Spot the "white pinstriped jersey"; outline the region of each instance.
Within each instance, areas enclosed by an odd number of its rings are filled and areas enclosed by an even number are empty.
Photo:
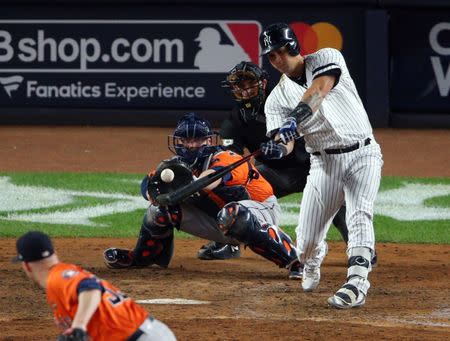
[[[348,146],[372,136],[372,129],[367,115],[342,55],[338,50],[331,48],[325,48],[304,57],[306,84],[300,85],[285,75],[281,77],[280,81],[270,94],[265,105],[267,132],[269,137],[273,131],[279,129],[288,116],[298,104],[306,90],[311,84],[313,80],[325,72],[334,69],[339,69],[341,73],[336,85],[324,99],[320,108],[300,126],[301,135],[305,136],[306,150],[310,153],[330,148],[338,148]]]

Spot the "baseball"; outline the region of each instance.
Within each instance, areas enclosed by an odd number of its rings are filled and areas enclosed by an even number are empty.
[[[169,183],[173,181],[175,175],[173,171],[169,168],[163,169],[160,175],[162,181],[166,183]]]

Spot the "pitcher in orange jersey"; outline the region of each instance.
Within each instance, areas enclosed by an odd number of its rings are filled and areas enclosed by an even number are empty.
[[[243,243],[256,253],[284,268],[288,269],[289,279],[300,279],[302,266],[297,258],[297,251],[289,236],[278,227],[281,210],[271,186],[250,162],[246,162],[225,175],[202,190],[200,195],[193,196],[175,206],[163,207],[158,205],[154,192],[158,194],[158,186],[165,186],[160,173],[151,172],[142,181],[141,190],[145,199],[151,202],[143,220],[136,247],[132,250],[115,248],[110,248],[104,251],[104,262],[111,268],[125,268],[155,264],[164,267],[168,266],[173,254],[173,231],[174,227],[195,236],[239,249],[239,244]],[[169,140],[169,148],[176,156],[163,162],[181,162],[189,166],[188,177],[203,177],[218,171],[242,158],[242,156],[213,144],[214,133],[209,122],[194,113],[188,113],[181,118]]]
[[[137,341],[176,340],[171,330],[163,323],[149,316],[146,311],[114,286],[78,266],[60,262],[55,252],[50,238],[44,233],[37,231],[32,231],[25,234],[18,239],[16,245],[18,255],[12,261],[21,261],[23,269],[29,278],[46,290],[48,303],[53,311],[55,322],[60,328],[64,336],[71,336],[70,340],[115,341]]]

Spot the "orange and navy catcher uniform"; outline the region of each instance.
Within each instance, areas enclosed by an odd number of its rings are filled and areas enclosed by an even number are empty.
[[[53,311],[55,322],[63,330],[70,327],[78,308],[78,295],[85,290],[101,290],[102,294],[100,304],[88,324],[87,331],[93,341],[122,340],[127,340],[140,326],[148,317],[147,311],[125,295],[117,288],[106,281],[99,279],[89,272],[76,265],[63,263],[59,263],[50,269],[49,276],[47,282],[47,301]]]
[[[263,202],[273,195],[274,195],[272,187],[269,183],[250,162],[246,162],[225,175],[222,179],[222,183],[216,188],[207,192],[208,197],[216,204],[219,210],[227,203],[231,201],[237,201],[245,199]],[[195,165],[192,169],[193,175],[198,176],[204,169],[212,169],[219,171],[224,168],[241,159],[242,156],[230,150],[224,150],[218,146],[215,152],[203,164]],[[148,182],[155,174],[155,170],[151,170],[141,183],[141,191],[144,198],[148,200],[146,193]],[[245,190],[246,196],[241,196]],[[177,155],[173,158],[179,158]]]
[[[222,243],[233,244],[244,243],[257,253],[270,260],[280,266],[287,267],[297,259],[295,247],[289,237],[282,230],[277,227],[281,214],[281,210],[270,184],[250,162],[245,162],[223,176],[219,185],[210,191],[202,190],[202,195],[190,197],[175,207],[165,207],[150,205],[144,217],[136,247],[129,254],[135,264],[140,266],[154,264],[164,267],[168,266],[173,254],[173,227],[197,237]],[[242,156],[232,151],[216,147],[202,163],[190,168],[196,177],[208,168],[218,171],[241,159]],[[151,172],[146,177],[141,184],[142,193],[146,199],[147,184],[155,173]],[[239,225],[231,229],[224,230],[222,220],[230,220],[235,222]],[[227,214],[240,211],[240,215],[236,220],[226,219]],[[238,230],[242,233],[230,233]],[[154,179],[155,183],[161,179]],[[175,226],[174,221],[179,222]]]
[[[248,195],[248,199],[260,202],[264,202],[268,198],[273,195],[273,190],[270,184],[258,171],[250,162],[246,162],[225,175],[222,179],[222,183],[218,187],[218,188],[208,192],[208,196],[221,208],[228,202],[229,202],[228,197],[222,198],[221,190],[224,186],[234,188],[238,191],[240,187],[244,187]],[[208,168],[218,171],[242,159],[242,156],[229,150],[220,150],[212,156]],[[234,200],[239,200],[239,194],[238,196]]]

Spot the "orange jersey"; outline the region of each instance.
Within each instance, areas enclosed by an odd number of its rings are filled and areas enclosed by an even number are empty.
[[[273,194],[273,190],[270,184],[257,170],[250,162],[246,162],[230,172],[230,175],[225,175],[223,178],[225,186],[231,186],[240,185],[246,188],[252,200],[262,202],[264,201]],[[209,167],[211,169],[219,169],[227,166],[243,158],[242,156],[229,150],[224,150],[213,155]],[[249,177],[250,171],[251,170],[258,176]],[[212,198],[214,200],[213,195]]]
[[[135,332],[148,316],[148,312],[132,300],[122,293],[115,287],[106,281],[98,279],[104,289],[100,303],[97,310],[92,317],[87,327],[87,331],[93,341],[120,340],[125,340]],[[53,311],[56,323],[64,329],[69,328],[78,308],[78,295],[77,291],[79,283],[83,280],[89,278],[96,278],[93,274],[75,265],[62,263],[59,263],[50,269],[49,276],[47,282],[47,300]]]

